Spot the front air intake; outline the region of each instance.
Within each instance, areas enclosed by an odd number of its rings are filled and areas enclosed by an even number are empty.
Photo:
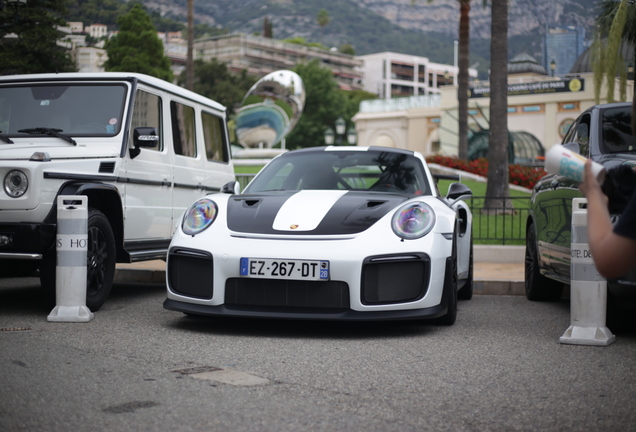
[[[374,305],[412,302],[422,298],[427,293],[430,273],[430,259],[426,254],[415,253],[417,254],[378,256],[365,258],[362,270],[361,302],[366,305]]]
[[[213,257],[209,252],[179,248],[170,250],[168,258],[168,282],[170,290],[175,293],[184,296],[202,299],[211,299],[213,296],[213,278],[214,274],[213,267]]]

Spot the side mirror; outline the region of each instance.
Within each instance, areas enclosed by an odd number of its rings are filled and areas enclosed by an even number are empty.
[[[134,159],[136,157],[140,154],[142,147],[152,148],[158,146],[159,142],[159,138],[158,133],[156,128],[152,127],[139,127],[134,129],[133,134],[133,140],[134,148],[129,148],[130,157]]]
[[[133,134],[133,142],[136,147],[156,147],[159,142],[159,138],[158,133],[156,128],[152,127],[139,127],[134,129]]]
[[[449,187],[446,197],[448,200],[453,202],[460,200],[464,200],[472,197],[472,191],[466,185],[459,183],[452,183]]]
[[[577,154],[580,154],[580,147],[579,143],[575,142],[569,142],[571,143],[567,143],[563,144],[563,147]]]
[[[241,187],[239,182],[237,181],[231,181],[222,186],[221,192],[224,193],[235,195],[240,193]]]

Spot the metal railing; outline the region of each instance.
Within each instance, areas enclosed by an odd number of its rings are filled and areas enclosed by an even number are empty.
[[[467,203],[471,209],[473,217],[473,239],[476,244],[519,245],[525,245],[526,225],[529,209],[530,197],[509,197],[503,198],[497,197],[492,199],[499,205],[489,209],[483,208],[487,197],[473,196]]]
[[[241,187],[241,190],[243,190],[256,174],[250,173],[243,173],[241,174],[236,174],[236,179],[239,183]]]
[[[473,220],[473,239],[476,244],[515,245],[525,245],[526,224],[529,208],[529,197],[517,197],[493,198],[501,204],[489,209],[484,209],[485,200],[489,197],[481,196],[474,196],[466,202],[472,210]],[[237,174],[236,177],[241,185],[242,191],[256,174]]]

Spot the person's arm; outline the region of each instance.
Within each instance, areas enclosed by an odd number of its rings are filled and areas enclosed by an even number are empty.
[[[636,240],[621,236],[614,233],[607,205],[608,200],[602,191],[600,185],[591,170],[591,162],[588,160],[585,166],[585,179],[581,186],[581,190],[587,198],[587,209],[588,239],[594,262],[599,273],[605,277],[610,278],[620,277],[629,271],[636,263]]]

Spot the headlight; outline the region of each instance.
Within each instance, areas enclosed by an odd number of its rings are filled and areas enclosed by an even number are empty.
[[[410,203],[403,206],[397,210],[392,219],[392,229],[397,236],[403,239],[415,239],[423,237],[430,232],[435,224],[435,214],[432,208],[428,205],[422,202]]]
[[[206,198],[196,202],[188,209],[184,215],[181,228],[183,232],[188,235],[196,235],[204,230],[213,223],[218,213],[218,208],[215,202]]]
[[[23,196],[26,192],[28,188],[28,179],[25,173],[19,170],[12,170],[5,176],[4,181],[4,189],[8,196],[15,198]]]

